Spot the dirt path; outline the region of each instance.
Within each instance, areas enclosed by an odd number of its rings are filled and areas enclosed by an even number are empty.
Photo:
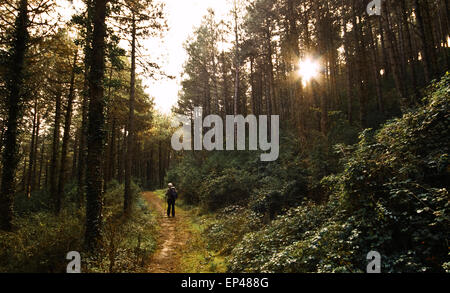
[[[157,219],[159,226],[157,241],[157,250],[152,256],[148,270],[149,273],[180,273],[180,262],[190,235],[189,229],[187,223],[187,216],[184,211],[179,208],[176,209],[176,218],[167,218],[166,211],[166,203],[162,200],[153,192],[144,192],[143,195],[144,199],[149,203],[151,209],[157,213]]]

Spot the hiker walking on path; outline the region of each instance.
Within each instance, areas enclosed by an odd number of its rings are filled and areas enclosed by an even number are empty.
[[[175,217],[175,203],[178,196],[176,189],[172,183],[169,183],[168,185],[168,189],[166,192],[166,198],[168,205],[167,212],[167,216],[170,217],[170,213],[172,209],[172,217]]]

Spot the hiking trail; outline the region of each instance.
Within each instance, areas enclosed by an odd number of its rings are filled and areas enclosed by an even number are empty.
[[[148,269],[148,273],[175,273],[180,272],[180,265],[183,254],[186,249],[186,245],[189,239],[190,234],[186,212],[180,208],[176,207],[176,218],[168,218],[166,213],[167,205],[155,192],[143,192],[143,197],[150,206],[150,209],[156,213],[158,225],[159,227],[157,237],[157,249],[151,258]]]

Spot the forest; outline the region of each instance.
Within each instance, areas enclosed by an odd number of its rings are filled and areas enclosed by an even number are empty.
[[[382,256],[381,269],[383,273],[414,272],[450,273],[449,235],[450,59],[450,16],[448,0],[383,0],[380,14],[367,13],[368,0],[221,0],[230,8],[226,15],[209,8],[196,29],[183,40],[187,58],[179,77],[170,76],[152,56],[156,49],[145,45],[148,38],[164,39],[170,28],[165,2],[172,0],[79,0],[81,7],[68,17],[61,0],[0,0],[0,272],[55,273],[66,272],[68,251],[81,251],[83,272],[94,273],[142,272],[285,273],[365,273],[368,253],[375,250]],[[202,107],[204,117],[214,114],[226,119],[229,115],[280,117],[280,154],[275,162],[260,161],[261,151],[175,151],[171,145],[175,115],[193,116],[195,107]],[[170,114],[160,112],[144,81],[179,78],[179,97]],[[162,217],[166,184],[174,183],[179,193],[177,219],[171,222]],[[177,243],[164,233],[178,226]],[[161,251],[165,249],[178,251],[170,261]]]

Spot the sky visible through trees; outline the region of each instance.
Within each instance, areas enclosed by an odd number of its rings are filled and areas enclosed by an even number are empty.
[[[206,14],[208,9],[211,8],[215,10],[218,17],[226,17],[231,6],[230,1],[200,0],[187,0],[183,1],[175,0],[162,1],[165,5],[166,18],[170,29],[163,39],[150,39],[144,40],[143,50],[151,52],[151,58],[160,61],[164,71],[169,75],[177,78],[173,79],[163,77],[155,81],[149,78],[144,79],[144,84],[149,87],[146,90],[149,94],[155,97],[155,102],[158,109],[165,113],[169,113],[176,104],[183,69],[183,65],[187,58],[183,45],[189,35],[192,35],[196,26],[200,25],[202,17]],[[64,18],[70,19],[72,13],[76,10],[82,9],[82,5],[80,0],[75,0],[71,5],[69,1],[61,1],[66,4],[59,4],[60,8],[58,11],[62,14]],[[71,7],[71,9],[66,8]]]

